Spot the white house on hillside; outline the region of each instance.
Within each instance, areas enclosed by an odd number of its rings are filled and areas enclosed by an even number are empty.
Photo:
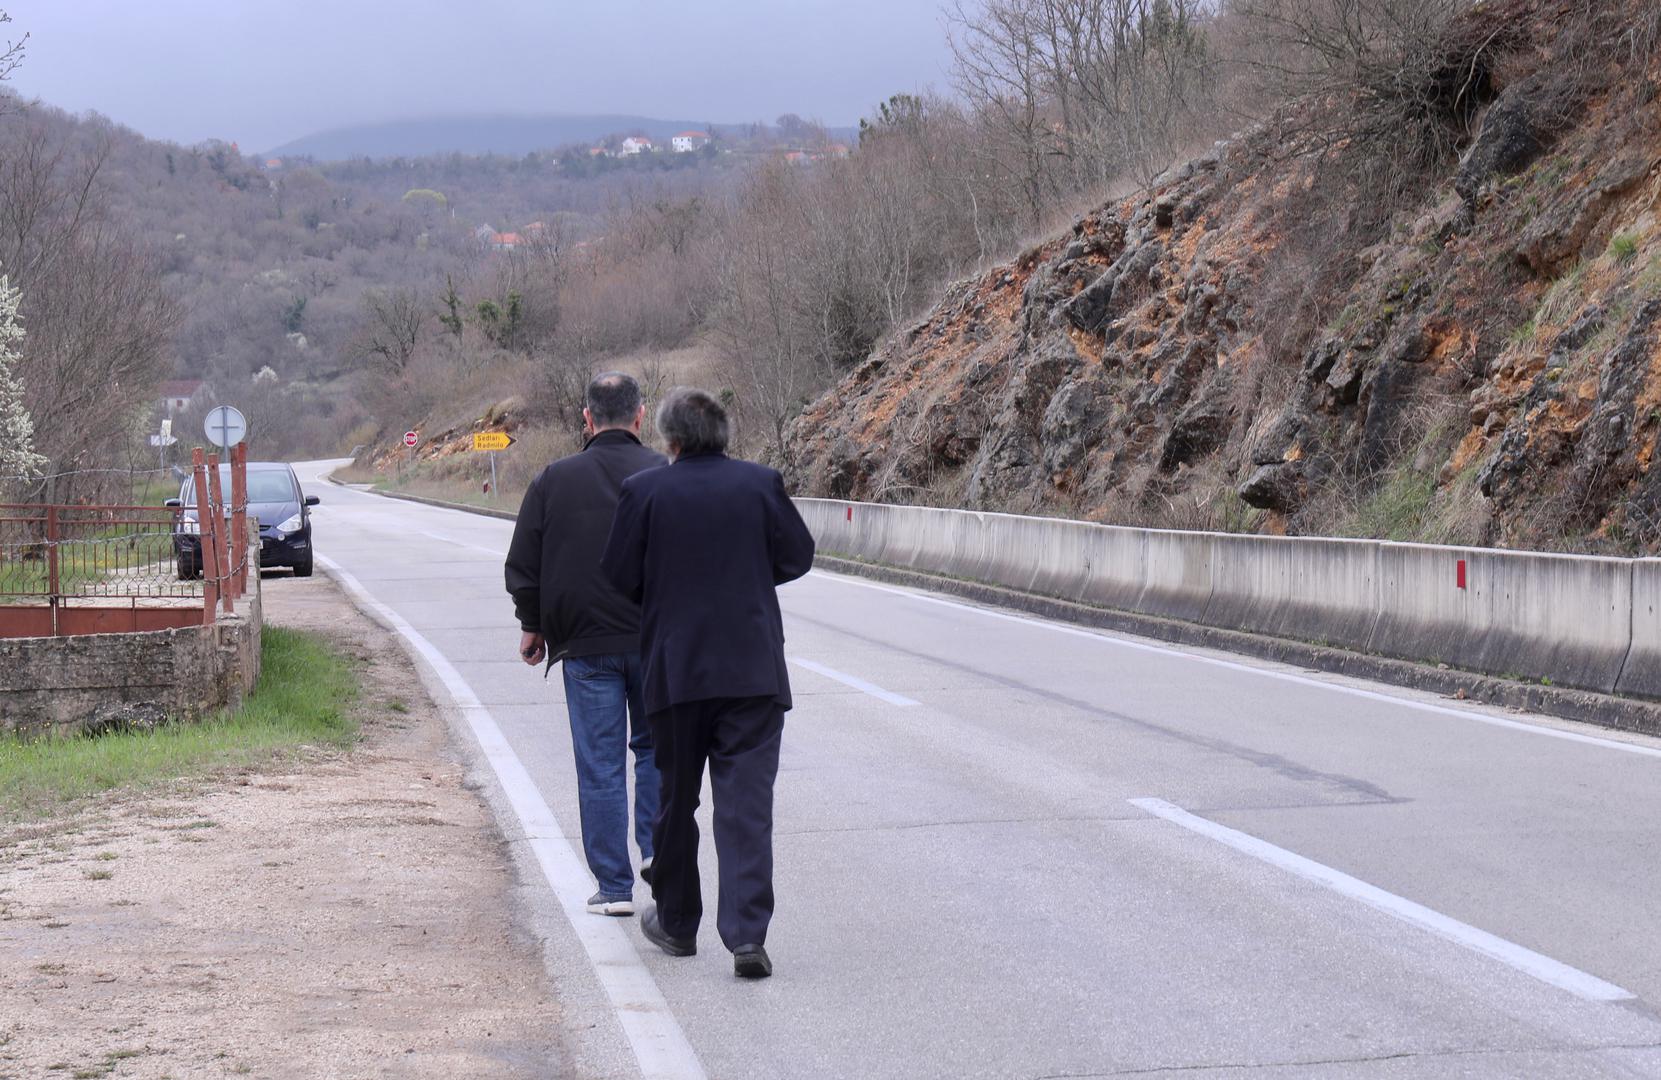
[[[645,152],[650,152],[654,150],[654,144],[649,138],[642,136],[629,136],[622,140],[619,152],[620,155],[635,155]]]
[[[162,383],[159,388],[160,404],[162,410],[166,415],[170,416],[188,409],[203,387],[203,381],[194,379],[170,380]]]
[[[710,142],[710,137],[706,132],[698,131],[686,131],[673,136],[671,140],[672,150],[677,153],[693,152],[702,148]]]

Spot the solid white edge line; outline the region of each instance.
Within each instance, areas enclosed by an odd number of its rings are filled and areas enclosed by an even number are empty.
[[[1470,950],[1491,957],[1523,973],[1586,1000],[1605,1002],[1631,1000],[1635,994],[1590,974],[1465,923],[1258,838],[1191,813],[1163,799],[1137,797],[1126,801],[1139,809],[1382,912]]]
[[[366,608],[397,633],[443,683],[470,728],[502,788],[548,884],[559,901],[606,994],[646,1080],[707,1080],[695,1051],[620,921],[587,914],[588,873],[540,792],[495,720],[451,662],[401,615],[373,597],[354,576],[332,560],[319,554],[316,560]]]
[[[895,706],[904,707],[918,706],[919,702],[899,694],[886,690],[867,681],[829,667],[820,663],[795,656],[787,656],[787,662],[794,665],[819,674]]]
[[[1035,618],[1003,612],[943,598],[923,592],[866,581],[834,571],[814,570],[811,575],[842,584],[875,590],[955,609],[976,613],[988,618],[1010,621],[1093,640],[1117,647],[1153,653],[1307,686],[1499,727],[1648,757],[1661,758],[1661,749],[1594,736],[1416,700],[1386,693],[1228,660]]]

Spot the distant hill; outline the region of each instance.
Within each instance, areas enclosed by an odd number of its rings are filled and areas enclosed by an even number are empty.
[[[593,141],[611,133],[642,131],[654,138],[666,138],[681,131],[704,128],[705,121],[667,120],[625,115],[544,115],[538,116],[476,115],[470,116],[430,117],[356,125],[310,134],[266,151],[269,156],[308,156],[323,161],[367,157],[414,157],[448,153],[517,155],[576,142]]]

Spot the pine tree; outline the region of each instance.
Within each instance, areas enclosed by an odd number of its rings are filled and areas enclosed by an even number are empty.
[[[0,481],[9,477],[31,478],[39,474],[46,461],[33,450],[33,421],[25,405],[21,379],[17,372],[25,332],[19,316],[20,292],[11,285],[7,276],[0,274]]]

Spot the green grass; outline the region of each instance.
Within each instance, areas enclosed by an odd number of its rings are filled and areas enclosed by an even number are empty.
[[[1539,306],[1535,320],[1537,324],[1555,326],[1563,323],[1584,305],[1584,295],[1586,268],[1583,262],[1579,264],[1556,280],[1547,291]]]
[[[1623,265],[1628,263],[1636,256],[1638,248],[1638,237],[1631,233],[1616,235],[1611,241],[1609,251],[1612,257],[1619,263]]]
[[[355,739],[356,725],[349,712],[358,692],[357,677],[351,666],[319,637],[306,632],[267,626],[262,636],[262,671],[256,688],[240,708],[197,724],[172,724],[153,731],[119,733],[90,738],[0,739],[0,820],[43,816],[74,801],[115,789],[139,789],[225,767],[261,764],[304,745],[347,746]]]
[[[1435,492],[1435,478],[1433,474],[1417,472],[1409,468],[1398,468],[1392,472],[1376,492],[1358,507],[1354,514],[1338,531],[1341,536],[1398,541],[1413,541],[1422,539],[1427,517]]]
[[[131,504],[137,506],[161,506],[167,499],[178,497],[181,482],[170,473],[146,473],[135,479],[132,489]]]
[[[1648,264],[1638,277],[1635,284],[1637,291],[1641,294],[1645,294],[1661,289],[1661,253],[1650,259]]]

